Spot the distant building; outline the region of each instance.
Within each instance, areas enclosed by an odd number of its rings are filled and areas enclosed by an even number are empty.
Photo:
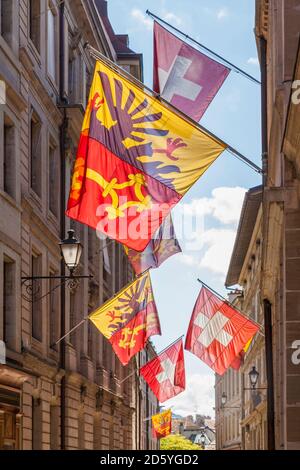
[[[197,414],[195,418],[191,415],[184,417],[178,416],[172,417],[172,434],[181,434],[192,442],[196,444],[201,445],[201,436],[205,436],[205,448],[208,450],[215,450],[215,427],[214,420],[209,417]]]
[[[139,387],[139,397],[137,413],[140,421],[139,428],[140,426],[140,441],[137,447],[138,449],[155,450],[159,448],[159,440],[154,437],[152,431],[152,421],[151,416],[159,412],[159,405],[156,397],[153,393],[148,384],[139,376],[137,379]],[[156,356],[155,350],[151,341],[149,341],[146,348],[138,354],[139,367],[141,367]]]

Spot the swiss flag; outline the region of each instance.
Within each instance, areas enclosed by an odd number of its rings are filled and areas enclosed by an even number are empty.
[[[209,289],[202,287],[194,308],[187,334],[185,348],[190,351],[202,360],[218,374],[221,375],[231,366],[236,367],[237,358],[250,339],[256,334],[259,329],[258,325],[240,313],[226,302],[215,295]]]
[[[156,22],[154,22],[154,62],[153,89],[165,99],[184,113],[196,121],[199,121],[227,77],[230,71],[227,67],[206,56],[171,33]]]
[[[148,384],[155,395],[161,403],[181,393],[185,388],[185,377],[184,354],[182,339],[181,339],[174,343],[150,361],[140,368],[140,373]]]

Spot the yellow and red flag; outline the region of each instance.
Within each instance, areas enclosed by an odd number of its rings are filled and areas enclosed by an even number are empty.
[[[77,152],[67,210],[67,215],[104,233],[110,237],[137,251],[143,251],[164,219],[187,191],[225,149],[225,144],[212,137],[171,109],[149,93],[115,71],[101,61],[97,61]]]
[[[158,439],[168,436],[171,432],[172,424],[172,414],[171,409],[169,409],[157,414],[152,416],[152,423],[153,435]]]
[[[153,294],[149,272],[146,272],[118,293],[117,296],[107,302],[95,311],[90,314],[89,318],[99,330],[110,342],[116,354],[123,365],[128,364],[129,360],[138,352],[143,349],[149,337],[153,335],[160,335],[161,333],[159,320]]]
[[[153,268],[157,268],[165,261],[172,256],[182,251],[176,236],[171,216],[170,214],[165,219],[145,249],[141,252],[124,247],[125,251],[132,266],[136,274],[139,275],[149,269]]]

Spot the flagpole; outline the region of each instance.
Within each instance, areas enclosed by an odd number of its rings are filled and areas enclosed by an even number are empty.
[[[114,300],[125,291],[148,271],[150,269],[144,271],[144,272],[137,276],[131,281],[127,284],[119,291],[109,299],[100,306],[91,312],[87,317],[88,318],[90,317],[97,311],[101,308],[102,309],[107,305]]]
[[[185,336],[183,335],[182,335],[170,344],[167,346],[162,350],[158,353],[157,352],[157,356],[159,356],[161,354],[167,349],[176,343]]]
[[[65,334],[56,341],[53,345],[57,345],[58,344],[64,339],[68,336],[86,321],[95,311],[105,307],[105,305],[112,301],[132,284],[145,274],[147,270],[135,278],[124,287],[112,297],[94,311],[89,314],[89,315],[85,317],[76,325],[72,328]]]
[[[221,61],[229,66],[229,68],[238,73],[242,75],[246,78],[255,83],[261,85],[261,82],[253,76],[231,62],[230,62],[222,56],[216,53],[207,47],[188,35],[166,21],[151,12],[147,8],[146,13],[148,15],[169,27],[185,38],[197,45],[201,48]]]
[[[58,344],[64,339],[77,329],[80,326],[90,317],[86,316],[76,325],[72,328],[66,333],[61,337],[54,343],[50,346],[54,346]]]
[[[110,239],[107,243],[96,252],[96,254],[100,254],[100,253],[111,245],[115,240]]]
[[[119,382],[120,385],[126,381],[128,379],[134,375],[135,375],[136,371],[135,369],[133,372],[128,375],[123,379]]]
[[[91,56],[98,60],[102,61],[111,69],[119,74],[124,78],[128,80],[133,83],[143,91],[148,91],[151,95],[160,100],[163,104],[192,125],[196,128],[200,130],[219,143],[224,146],[224,150],[228,151],[238,159],[243,162],[259,174],[262,174],[263,170],[251,160],[246,157],[240,152],[236,149],[222,140],[213,133],[181,111],[170,103],[157,93],[155,92],[149,87],[144,84],[125,70],[120,67],[90,45],[91,44],[86,43],[84,47],[88,50]]]
[[[238,311],[243,315],[254,323],[260,328],[263,328],[263,325],[254,320],[247,315],[245,315],[245,313],[240,311],[239,309],[226,299],[220,294],[216,291],[201,280],[199,278],[196,280],[209,290],[222,300],[232,307],[233,308]],[[258,333],[264,336],[263,331],[262,333],[259,329]]]

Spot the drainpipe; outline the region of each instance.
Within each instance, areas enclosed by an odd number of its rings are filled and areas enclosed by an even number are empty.
[[[150,450],[150,431],[151,427],[150,425],[151,421],[147,419],[146,424],[146,450]],[[147,384],[146,391],[146,417],[149,418],[150,414],[149,397],[150,389]]]
[[[245,376],[243,371],[241,374],[241,388],[242,392],[241,397],[241,421],[243,422],[245,418]],[[245,434],[245,428],[244,423],[243,426],[241,428],[241,449],[244,450],[246,449]]]
[[[270,302],[266,297],[263,301],[264,317],[265,348],[266,360],[267,392],[267,420],[268,442],[268,450],[275,450],[275,410],[274,387],[273,364],[273,353],[272,330],[272,307]],[[263,178],[263,186],[264,194],[267,187],[268,161],[268,135],[267,104],[267,40],[261,35],[260,40],[261,72],[261,98],[262,132],[262,156]],[[266,225],[267,203],[264,198],[263,202],[264,222],[264,232],[266,232]],[[262,269],[262,275],[264,272]]]
[[[63,109],[63,121],[60,127],[60,225],[61,229],[60,234],[61,239],[64,239],[66,230],[65,217],[66,183],[65,181],[66,175],[66,171],[65,138],[68,124],[67,120],[66,109]],[[66,102],[66,98],[64,94],[65,72],[65,3],[63,0],[60,5],[59,20],[59,85],[60,103]],[[61,429],[61,450],[66,449],[65,438],[65,416],[66,394],[66,380],[64,374],[61,380],[61,394],[60,409],[61,415],[60,419]],[[60,289],[61,299],[60,297],[61,309],[61,319],[60,324],[61,336],[65,335],[65,321],[66,317],[65,306],[65,287],[63,284]],[[62,341],[60,345],[60,368],[65,372],[66,357],[65,356],[66,352],[65,341]],[[64,276],[66,274],[65,269],[65,264],[63,260],[61,260],[61,275]]]
[[[263,302],[264,310],[265,338],[266,365],[267,385],[267,423],[268,445],[268,450],[275,450],[275,414],[274,391],[273,362],[272,330],[272,307],[270,303],[266,298]]]
[[[262,158],[263,180],[263,188],[265,189],[267,182],[268,160],[268,133],[267,110],[267,43],[264,37],[260,36],[260,48],[261,70],[261,128],[262,150]]]

